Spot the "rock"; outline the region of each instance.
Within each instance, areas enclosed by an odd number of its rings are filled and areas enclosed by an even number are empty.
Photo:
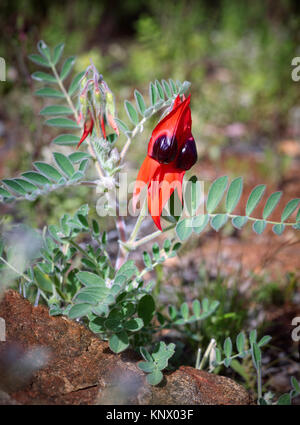
[[[0,406],[3,405],[15,405],[19,404],[14,400],[6,393],[5,392],[0,390]]]
[[[63,317],[50,317],[47,308],[42,306],[34,307],[18,293],[9,289],[5,294],[0,305],[0,316],[6,320],[6,342],[0,342],[0,395],[0,402],[27,404],[197,404],[251,404],[252,400],[247,391],[231,379],[215,375],[189,367],[181,366],[178,371],[165,373],[165,378],[159,386],[153,387],[146,383],[145,374],[136,366],[140,359],[137,354],[129,350],[118,355],[111,352],[107,343],[100,340],[81,324]]]

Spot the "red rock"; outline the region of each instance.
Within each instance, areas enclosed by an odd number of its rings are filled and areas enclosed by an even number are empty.
[[[191,404],[251,404],[251,398],[246,390],[231,379],[183,366],[173,373],[165,373],[165,378],[159,386],[153,387],[146,382],[145,375],[136,365],[140,359],[137,354],[129,350],[118,355],[111,352],[107,343],[100,340],[81,324],[63,317],[51,317],[44,306],[34,307],[15,291],[9,290],[5,294],[0,306],[0,316],[6,320],[7,342],[0,342],[0,404],[14,403],[27,404]]]

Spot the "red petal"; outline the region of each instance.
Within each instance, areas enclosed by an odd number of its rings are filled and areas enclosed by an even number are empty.
[[[110,113],[107,114],[108,122],[109,124],[118,136],[119,136],[119,130],[114,118]]]
[[[172,110],[176,109],[176,107],[178,107],[181,103],[182,102],[180,96],[178,95],[175,100],[173,104]]]
[[[76,149],[78,149],[81,144],[86,138],[88,135],[92,133],[94,123],[92,117],[91,119],[91,115],[85,122],[84,127],[84,131],[82,136],[78,144]]]
[[[180,199],[182,202],[182,182],[185,171],[178,171],[173,167],[169,165],[161,165],[151,182],[148,189],[148,208],[153,220],[157,227],[161,230],[160,216],[165,205],[176,188]]]
[[[102,118],[100,115],[100,121],[102,133],[104,139],[106,139],[106,134],[105,127],[104,119],[103,115]]]
[[[138,199],[140,193],[143,186],[147,185],[148,186],[151,180],[160,166],[160,164],[156,161],[148,156],[147,156],[144,161],[139,171],[136,181],[133,196],[133,211],[135,212]]]
[[[176,134],[177,140],[180,146],[184,141],[182,136],[185,135],[185,129],[191,128],[191,115],[189,106],[190,102],[190,95],[186,100],[182,102],[171,111],[164,119],[159,122],[153,131],[150,141],[148,145],[148,154],[152,153],[153,144],[158,137],[163,134],[168,133],[169,137],[171,137]],[[178,96],[174,102],[178,103]]]
[[[76,149],[78,149],[82,142],[85,140],[89,133],[86,129],[83,133],[83,134],[78,144],[77,145]]]

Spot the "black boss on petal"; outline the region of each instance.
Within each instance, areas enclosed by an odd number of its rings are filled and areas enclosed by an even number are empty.
[[[187,139],[180,151],[176,162],[176,168],[178,168],[184,170],[188,170],[196,163],[197,159],[197,151],[195,141],[193,137],[189,137],[191,138]]]
[[[177,141],[175,137],[171,138],[170,138],[165,134],[156,139],[154,143],[152,153],[150,156],[157,161],[162,164],[167,164],[173,161],[177,155],[178,145]]]

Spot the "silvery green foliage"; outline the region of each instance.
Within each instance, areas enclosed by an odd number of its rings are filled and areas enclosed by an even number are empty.
[[[130,346],[137,348],[147,345],[151,346],[153,342],[153,335],[160,330],[173,328],[175,326],[188,330],[188,326],[205,319],[214,313],[219,303],[215,301],[210,302],[206,299],[193,301],[191,315],[187,303],[183,303],[179,311],[170,305],[168,314],[157,313],[155,301],[151,293],[154,287],[154,282],[144,283],[143,276],[166,260],[175,256],[180,244],[166,240],[161,248],[155,242],[150,253],[145,251],[143,256],[145,268],[139,271],[133,260],[127,260],[117,272],[111,264],[107,249],[107,236],[105,232],[100,232],[98,222],[88,218],[89,205],[84,205],[72,216],[65,214],[61,219],[59,225],[50,225],[43,233],[43,244],[40,255],[20,277],[20,288],[23,294],[33,291],[37,303],[40,296],[49,307],[51,315],[65,315],[73,319],[79,319],[85,322],[93,332],[109,342],[110,349],[118,354]],[[167,367],[167,361],[175,350],[170,348],[169,357],[162,354],[165,366],[153,373],[148,379],[153,385],[162,377],[161,370]],[[89,240],[83,245],[78,242],[84,236]],[[160,348],[157,355],[159,359],[164,348]],[[157,358],[154,350],[153,359]]]
[[[33,73],[32,78],[40,84],[40,88],[36,90],[35,95],[44,98],[50,98],[55,104],[46,106],[40,111],[40,115],[46,118],[45,125],[68,131],[58,136],[52,141],[54,144],[68,146],[76,146],[80,139],[80,135],[68,132],[71,130],[79,130],[80,127],[77,121],[77,109],[74,105],[72,99],[76,96],[79,89],[81,81],[85,73],[84,71],[79,73],[73,77],[66,88],[66,80],[70,81],[70,75],[77,59],[73,56],[66,58],[63,62],[62,57],[65,44],[61,43],[51,50],[44,41],[39,41],[37,47],[40,54],[35,54],[29,55],[29,59],[38,65],[46,69],[47,72],[39,71]]]
[[[141,361],[138,365],[141,370],[147,373],[147,380],[150,385],[158,385],[162,381],[163,377],[162,370],[166,369],[168,365],[168,360],[174,355],[175,351],[175,344],[171,343],[167,345],[163,342],[159,342],[155,347],[152,353],[150,355],[149,351],[142,347],[141,346],[140,352],[143,357],[145,361]]]
[[[58,152],[53,152],[53,164],[51,165],[45,162],[38,161],[33,163],[34,170],[22,173],[18,178],[2,179],[2,188],[0,185],[0,201],[9,202],[24,200],[33,201],[39,196],[44,195],[61,188],[79,184],[83,180],[91,157],[89,153],[79,152],[75,152],[67,156]]]
[[[277,206],[281,198],[282,192],[276,192],[270,195],[265,202],[263,212],[261,218],[256,218],[251,215],[262,201],[266,186],[264,185],[258,185],[251,191],[246,204],[244,215],[233,214],[240,200],[243,190],[243,182],[242,177],[235,178],[228,187],[228,176],[222,176],[215,180],[210,186],[206,202],[206,212],[197,215],[198,206],[196,202],[201,202],[201,197],[199,193],[199,186],[196,185],[197,178],[191,179],[192,185],[192,200],[195,204],[194,212],[190,213],[187,217],[181,217],[176,226],[176,233],[181,241],[186,240],[193,232],[199,235],[209,224],[215,231],[219,231],[230,219],[234,228],[241,229],[248,222],[252,222],[253,231],[258,234],[262,234],[268,224],[272,225],[272,229],[275,234],[281,235],[286,227],[291,227],[296,230],[300,230],[300,199],[298,198],[289,201],[284,208],[279,222],[272,221],[268,219]],[[291,215],[297,211],[295,221],[291,222],[287,222]]]
[[[213,347],[210,357],[210,369],[211,371],[220,366],[231,367],[233,360],[242,359],[248,356],[251,356],[252,362],[257,374],[257,389],[258,397],[257,404],[262,405],[274,404],[281,405],[289,405],[292,403],[292,399],[300,395],[300,385],[296,378],[292,376],[291,381],[292,390],[288,393],[281,395],[276,402],[273,401],[274,395],[269,393],[263,394],[262,391],[262,348],[268,344],[269,344],[272,338],[267,335],[263,337],[257,342],[257,331],[252,329],[248,339],[242,331],[237,336],[235,343],[236,349],[234,349],[234,345],[230,337],[227,337],[224,342],[223,348]],[[235,364],[235,371],[237,367]]]

